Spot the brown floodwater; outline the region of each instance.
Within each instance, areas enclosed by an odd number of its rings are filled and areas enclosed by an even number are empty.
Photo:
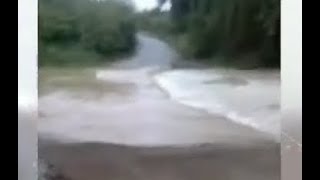
[[[132,58],[126,59],[110,65],[86,68],[45,68],[39,70],[39,110],[38,135],[41,140],[39,152],[40,156],[57,166],[64,174],[74,180],[127,180],[132,179],[187,180],[208,179],[225,180],[280,180],[280,148],[277,136],[281,134],[277,126],[279,122],[279,71],[268,72],[209,69],[200,69],[190,67],[177,70],[171,67],[179,61],[175,52],[163,42],[149,36],[138,35],[140,45],[136,54]]]

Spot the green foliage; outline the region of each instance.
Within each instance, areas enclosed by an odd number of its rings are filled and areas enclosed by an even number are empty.
[[[39,63],[40,66],[48,65],[55,66],[73,66],[92,65],[97,64],[103,60],[103,57],[93,51],[87,51],[85,50],[81,47],[76,45],[72,46],[65,46],[51,45],[47,45],[43,47],[42,47],[40,52],[39,53],[40,60]]]
[[[157,9],[153,9],[155,10],[143,12],[136,15],[136,21],[137,27],[141,30],[152,32],[163,37],[169,34],[172,34],[173,32],[174,24],[170,21],[170,17],[168,13],[165,12],[161,12]]]
[[[68,64],[76,62],[72,64],[94,62],[109,59],[101,57],[109,57],[128,53],[134,50],[135,44],[135,25],[132,17],[133,11],[130,6],[114,0],[102,1],[78,0],[39,0],[39,65],[54,64]]]
[[[241,62],[246,63],[259,64],[262,66],[280,66],[280,0],[171,0],[172,7],[170,12],[171,18],[167,24],[172,24],[166,28],[158,28],[156,32],[162,29],[167,29],[161,33],[174,38],[175,38],[176,45],[181,52],[188,57],[204,59],[211,58],[214,62],[216,56],[226,56],[229,61],[234,61],[225,63],[241,64]],[[155,19],[160,15],[154,14],[148,19]],[[250,56],[255,58],[241,58]],[[152,26],[158,26],[153,23]],[[249,61],[243,59],[251,59]],[[156,28],[149,28],[152,30]]]

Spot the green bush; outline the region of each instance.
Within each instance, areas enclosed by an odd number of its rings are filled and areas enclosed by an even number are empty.
[[[132,19],[133,11],[131,7],[115,0],[101,1],[79,0],[39,0],[39,65],[54,64],[74,64],[89,63],[90,61],[97,62],[108,59],[115,56],[129,53],[135,49],[135,25]]]

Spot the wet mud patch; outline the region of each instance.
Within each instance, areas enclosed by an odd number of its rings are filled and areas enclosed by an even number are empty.
[[[42,157],[44,157],[56,166],[62,169],[65,175],[75,180],[102,180],[107,179],[130,180],[148,180],[152,179],[161,180],[210,180],[213,178],[217,180],[246,180],[250,179],[269,180],[276,180],[280,179],[280,152],[279,144],[272,144],[261,146],[239,147],[223,145],[212,145],[174,148],[176,147],[134,147],[111,144],[91,143],[70,143],[66,144],[60,143],[48,143],[47,141],[46,145],[41,143],[39,151]]]
[[[280,110],[281,108],[280,104],[271,104],[266,107],[270,110]]]
[[[71,180],[71,179],[66,177],[61,171],[60,169],[59,169],[55,166],[49,163],[41,158],[38,161],[38,180]]]
[[[212,80],[208,80],[203,82],[205,84],[214,84],[223,85],[240,86],[244,86],[248,85],[248,81],[245,80],[240,78],[232,77],[225,77],[221,78]]]
[[[96,78],[96,72],[90,69],[86,69],[80,70],[82,69],[67,71],[63,70],[65,69],[57,70],[47,69],[40,72],[39,85],[39,92],[40,96],[49,94],[54,92],[61,91],[65,91],[72,95],[74,98],[91,99],[95,99],[100,98],[108,94],[117,94],[123,96],[131,93],[136,89],[135,84],[131,83],[126,83],[107,81],[101,80]]]

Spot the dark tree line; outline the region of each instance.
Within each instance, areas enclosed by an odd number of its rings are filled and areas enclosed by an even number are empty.
[[[170,12],[172,21],[175,26],[173,32],[179,34],[184,34],[184,47],[192,56],[200,58],[205,58],[213,56],[218,53],[236,57],[241,54],[255,54],[256,59],[259,59],[263,65],[270,66],[280,66],[280,0],[170,0],[172,6]],[[160,7],[168,0],[158,0]]]

